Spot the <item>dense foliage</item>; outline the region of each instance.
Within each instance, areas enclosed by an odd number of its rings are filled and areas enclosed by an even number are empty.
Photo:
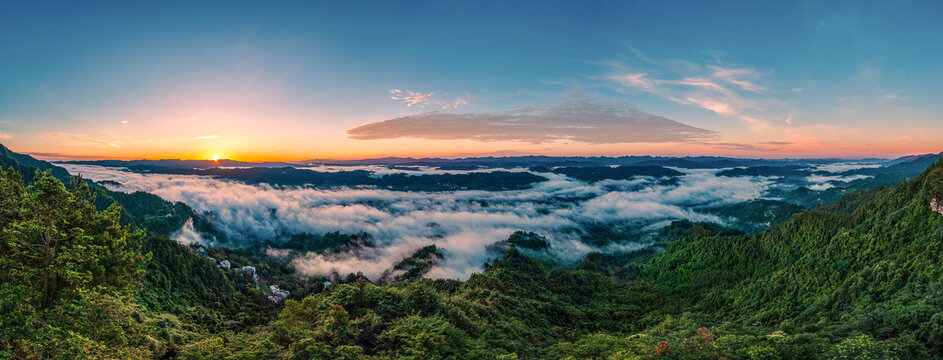
[[[143,234],[119,223],[120,210],[116,205],[100,212],[91,204],[92,194],[87,184],[76,178],[68,189],[48,171],[34,174],[32,185],[25,186],[19,173],[12,169],[0,172],[0,223],[2,230],[0,245],[0,330],[0,354],[21,358],[67,358],[81,356],[96,358],[148,358],[152,353],[137,306],[130,300],[143,275],[141,265],[147,257],[141,250],[140,243]]]

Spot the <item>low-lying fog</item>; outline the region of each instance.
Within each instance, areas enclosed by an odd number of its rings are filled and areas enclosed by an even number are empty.
[[[599,247],[581,241],[588,225],[612,224],[653,231],[677,219],[723,223],[729,221],[699,210],[705,207],[741,202],[762,197],[775,182],[773,177],[716,177],[717,170],[677,169],[685,173],[674,183],[651,178],[627,180],[610,180],[588,183],[551,173],[535,173],[550,179],[527,190],[410,192],[368,188],[341,188],[323,189],[253,185],[199,176],[133,173],[122,169],[86,165],[60,164],[71,172],[95,181],[111,180],[122,184],[114,190],[151,192],[169,201],[183,202],[199,212],[209,214],[208,218],[231,239],[240,242],[252,242],[282,238],[304,232],[315,234],[336,231],[347,233],[367,232],[377,241],[377,249],[357,254],[309,254],[298,256],[292,261],[298,272],[310,275],[359,272],[375,279],[394,264],[423,246],[435,244],[446,256],[427,276],[434,278],[466,279],[493,255],[486,250],[486,246],[505,239],[516,230],[532,231],[546,236],[551,243],[551,254],[565,260],[575,260],[592,251],[628,251],[648,246],[652,242],[644,236]],[[440,173],[444,171],[422,168],[395,170],[344,166],[344,170],[363,169],[387,172]],[[181,242],[201,241],[190,225],[175,234]],[[823,183],[834,178],[819,177]]]

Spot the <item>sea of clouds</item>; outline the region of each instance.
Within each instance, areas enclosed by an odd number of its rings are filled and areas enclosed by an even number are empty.
[[[295,257],[292,262],[299,273],[313,275],[345,274],[360,272],[375,280],[397,262],[424,246],[435,244],[446,256],[426,276],[434,278],[466,279],[492,257],[486,246],[504,240],[516,230],[534,231],[549,238],[553,256],[566,260],[577,260],[592,251],[630,251],[649,246],[651,239],[611,244],[599,249],[582,241],[582,229],[591,224],[629,224],[651,232],[678,219],[724,223],[729,221],[698,209],[741,202],[762,197],[775,180],[761,177],[718,177],[715,170],[688,170],[674,183],[645,178],[587,183],[554,173],[536,173],[549,179],[525,190],[493,191],[406,192],[372,188],[343,188],[275,187],[263,184],[254,185],[202,176],[133,173],[123,169],[84,165],[62,164],[71,172],[95,181],[111,180],[122,184],[115,190],[151,192],[169,201],[184,202],[207,217],[233,241],[250,242],[277,239],[304,232],[315,234],[336,231],[347,233],[367,232],[374,237],[377,246],[352,254],[324,254],[310,253]],[[174,236],[183,243],[204,242],[189,223]],[[285,256],[284,252],[272,249],[273,254]]]

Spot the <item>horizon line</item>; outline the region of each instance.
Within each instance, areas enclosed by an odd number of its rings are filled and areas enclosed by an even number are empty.
[[[537,157],[554,158],[616,158],[641,157],[677,159],[710,157],[732,159],[759,160],[890,160],[898,158],[914,156],[935,155],[943,152],[935,153],[912,153],[895,157],[856,156],[846,157],[839,156],[807,157],[786,156],[782,157],[762,157],[711,155],[698,154],[684,155],[660,155],[648,154],[600,155],[548,155],[544,154],[500,155],[453,156],[389,156],[338,158],[311,158],[296,160],[242,160],[226,158],[216,159],[168,157],[155,158],[71,155],[36,152],[23,152],[37,159],[52,162],[110,161],[192,161],[215,162],[235,162],[260,164],[283,163],[295,165],[302,163],[317,163],[363,161],[390,159],[417,160],[451,160],[495,158],[500,159]]]

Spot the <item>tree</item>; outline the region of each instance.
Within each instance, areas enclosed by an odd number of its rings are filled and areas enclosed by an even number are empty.
[[[87,183],[80,178],[73,178],[68,189],[49,172],[36,173],[33,184],[25,188],[18,175],[0,169],[0,202],[3,206],[0,216],[3,228],[0,238],[0,308],[4,310],[0,322],[3,339],[0,348],[22,357],[59,358],[76,351],[92,357],[96,354],[108,353],[133,358],[147,352],[145,347],[132,351],[124,346],[140,345],[145,338],[140,329],[140,316],[129,303],[143,275],[141,264],[147,257],[140,252],[140,243],[143,233],[120,224],[120,208],[113,206],[101,212],[92,205],[94,198]]]

